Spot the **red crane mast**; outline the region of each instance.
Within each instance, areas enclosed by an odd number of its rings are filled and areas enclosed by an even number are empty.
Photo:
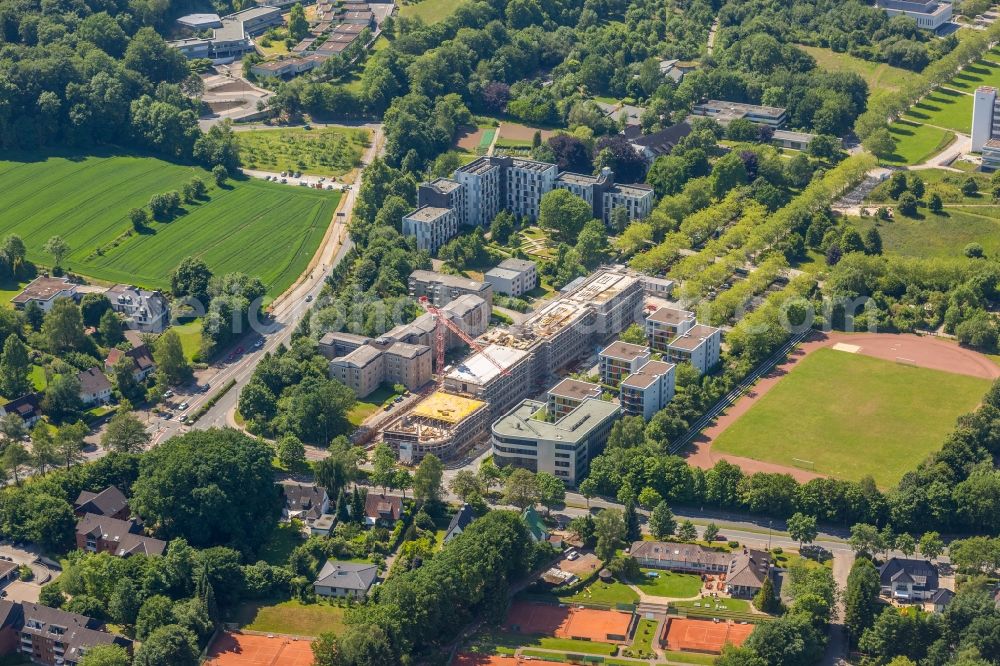
[[[435,338],[435,349],[437,372],[439,376],[439,384],[443,382],[445,362],[445,347],[446,329],[450,330],[473,349],[479,353],[498,369],[504,376],[511,376],[509,370],[487,352],[484,347],[477,342],[457,325],[449,319],[447,315],[431,303],[427,296],[421,296],[418,301],[424,309],[435,317],[436,321]]]

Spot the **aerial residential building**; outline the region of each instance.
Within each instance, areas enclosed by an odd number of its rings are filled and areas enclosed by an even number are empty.
[[[282,520],[288,522],[296,518],[310,527],[318,519],[329,512],[330,504],[330,499],[325,488],[312,484],[286,481],[281,483],[285,504],[282,511]]]
[[[36,303],[43,312],[48,312],[58,298],[75,298],[77,291],[77,285],[71,282],[67,277],[57,277],[39,276],[34,279],[18,294],[10,300],[16,309],[23,309],[31,302]]]
[[[546,419],[552,421],[558,420],[581,405],[585,400],[601,398],[602,389],[600,385],[566,377],[547,392]]]
[[[877,0],[876,6],[886,12],[890,17],[899,16],[905,16],[914,20],[918,28],[935,31],[951,19],[953,12],[952,2],[933,0]]]
[[[526,399],[494,423],[491,429],[494,460],[501,467],[508,465],[525,468],[533,472],[549,472],[569,485],[575,485],[587,475],[590,460],[602,452],[612,425],[621,413],[617,404],[598,399],[587,399],[566,415],[552,422],[540,419],[536,415],[546,408],[546,403]]]
[[[34,663],[46,666],[77,666],[89,648],[101,645],[116,644],[131,654],[132,642],[126,638],[104,631],[103,623],[93,618],[28,602],[19,602],[20,611],[12,615],[20,633],[19,651]],[[4,621],[10,621],[12,616],[9,612]]]
[[[882,593],[898,601],[922,601],[931,598],[939,587],[939,577],[937,569],[930,561],[924,560],[892,557],[879,568],[880,582]]]
[[[19,416],[27,427],[32,427],[42,416],[41,406],[43,395],[40,393],[29,393],[0,406],[0,416],[5,416],[11,414],[15,414]]]
[[[430,380],[432,375],[432,349],[425,345],[415,345],[396,341],[390,338],[380,338],[376,340],[369,339],[366,343],[343,356],[332,359],[329,365],[330,376],[354,390],[357,395],[362,398],[373,392],[382,384],[402,384],[412,391],[416,391]]]
[[[984,169],[989,170],[995,170],[1000,169],[1000,140],[994,139],[990,139],[982,148],[982,164]]]
[[[730,596],[736,598],[753,599],[763,586],[764,582],[770,574],[771,562],[770,555],[766,552],[748,548],[744,548],[742,552],[738,551],[732,554],[726,575],[725,583]]]
[[[675,364],[653,360],[645,364],[637,371],[627,376],[620,384],[620,399],[625,414],[643,416],[647,421],[658,411],[666,407],[675,394]]]
[[[772,107],[720,100],[708,100],[699,104],[694,105],[692,111],[693,115],[713,118],[722,125],[726,125],[733,120],[740,119],[745,119],[755,123],[776,128],[782,127],[787,120],[786,108]]]
[[[485,281],[492,285],[494,293],[498,293],[514,297],[519,297],[537,287],[537,273],[536,264],[532,261],[513,258],[507,258],[494,268],[485,273]]]
[[[613,208],[624,207],[629,215],[629,220],[643,219],[652,211],[653,190],[646,185],[615,185],[614,174],[607,166],[597,176],[564,172],[560,173],[553,184],[555,188],[567,190],[581,198],[591,206],[595,218],[600,219],[607,225],[611,223]]]
[[[380,525],[391,527],[402,515],[402,501],[400,496],[388,495],[371,490],[367,493],[365,503],[365,521],[369,526]]]
[[[119,284],[109,289],[105,294],[111,304],[112,309],[123,316],[127,327],[150,333],[161,333],[168,327],[170,316],[168,302],[160,292],[146,290],[128,285]]]
[[[461,167],[454,172],[454,179],[463,186],[465,193],[464,197],[466,209],[465,214],[460,216],[465,224],[471,226],[488,226],[503,206],[504,167],[502,159],[483,156]]]
[[[694,313],[677,309],[663,307],[658,309],[647,316],[645,322],[645,328],[646,338],[653,350],[660,351],[666,351],[670,342],[680,335],[686,332],[696,325],[696,319]]]
[[[95,367],[84,371],[79,372],[77,376],[80,383],[80,398],[84,405],[105,404],[111,400],[112,392],[112,385],[105,375],[101,372],[99,368]]]
[[[438,391],[421,401],[407,413],[389,424],[383,431],[383,441],[391,447],[403,464],[417,464],[429,453],[442,460],[453,459],[474,444],[485,439],[487,432],[489,408],[483,401]]]
[[[778,129],[780,130],[774,130],[771,142],[779,147],[802,151],[807,150],[812,141],[816,135],[803,132],[797,132]]]
[[[972,151],[983,151],[989,140],[1000,139],[1000,100],[997,93],[997,88],[989,86],[979,86],[974,93],[972,123],[971,131]]]
[[[105,372],[112,373],[115,365],[124,358],[133,364],[133,376],[137,382],[145,381],[156,369],[156,364],[148,347],[144,344],[125,351],[115,348],[110,349],[105,360]]]
[[[491,315],[490,306],[480,296],[465,294],[456,298],[440,309],[441,313],[470,337],[474,338],[482,334],[487,330]],[[433,346],[438,325],[437,319],[430,313],[424,313],[408,324],[402,324],[391,329],[382,337],[412,344]],[[461,337],[448,328],[445,332],[445,350],[450,350],[465,344]],[[321,338],[320,345],[323,351],[323,342]]]
[[[166,548],[166,542],[156,538],[144,536],[141,528],[135,522],[126,520],[86,513],[76,526],[76,544],[78,549],[93,553],[107,552],[114,556],[125,558],[136,554],[149,555],[162,555]]]
[[[458,276],[424,270],[416,270],[411,273],[408,283],[410,296],[416,300],[422,297],[426,296],[432,304],[438,307],[443,307],[461,295],[470,294],[483,298],[492,308],[492,286],[488,283],[469,279]]]
[[[627,376],[636,372],[646,364],[651,359],[651,353],[648,347],[619,341],[615,341],[610,344],[599,353],[599,360],[601,380],[605,385],[616,386]]]
[[[719,362],[721,351],[721,329],[699,324],[689,329],[670,342],[666,350],[668,359],[674,363],[689,363],[701,373],[705,373]]]
[[[423,206],[402,217],[402,235],[415,237],[417,242],[417,248],[435,254],[442,245],[458,233],[458,220],[453,209],[427,206]]]
[[[378,572],[377,566],[373,564],[328,560],[320,571],[314,584],[314,590],[317,596],[331,598],[351,598],[357,600],[364,599],[377,578]]]
[[[531,355],[526,351],[494,344],[485,346],[484,352],[479,352],[455,364],[444,380],[444,389],[450,393],[468,396],[487,404],[491,418],[496,418],[529,393],[531,386]]]
[[[538,219],[540,202],[543,195],[552,190],[558,171],[556,165],[527,159],[513,158],[505,169],[505,197],[503,209],[521,218],[534,221]]]
[[[461,534],[475,519],[475,514],[471,507],[468,503],[464,503],[462,507],[457,511],[450,522],[445,534],[444,543],[447,543]]]
[[[691,133],[691,127],[685,120],[672,126],[651,134],[641,134],[630,138],[630,145],[650,164],[659,157],[669,155],[680,140]]]
[[[124,520],[129,518],[130,513],[126,497],[116,486],[110,486],[97,493],[83,490],[74,503],[74,512],[79,518],[87,514],[91,514]]]
[[[421,183],[418,188],[418,207],[426,206],[452,209],[460,226],[467,225],[466,216],[468,212],[465,200],[465,187],[456,180],[445,178],[438,178],[428,183]]]

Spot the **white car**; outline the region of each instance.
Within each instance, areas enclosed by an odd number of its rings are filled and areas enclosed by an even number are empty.
[[[182,411],[187,409],[189,406],[187,402],[182,402],[178,407],[178,409]]]

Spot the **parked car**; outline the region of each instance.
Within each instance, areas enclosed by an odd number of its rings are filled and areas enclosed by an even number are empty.
[[[186,415],[182,415],[179,420],[182,423],[187,423],[188,421],[188,416]]]
[[[210,388],[210,384],[208,383],[203,384],[205,385],[200,386],[199,391],[202,393],[206,393],[208,392]]]
[[[168,389],[164,392],[163,397],[165,398],[169,398],[174,396],[174,392],[172,390]]]
[[[398,396],[394,399],[395,404],[396,403],[399,403],[403,401],[404,399],[402,395]]]
[[[313,300],[313,296],[311,294],[306,296],[306,302],[310,302]]]
[[[253,345],[254,349],[259,349],[263,346],[264,342],[264,338],[258,338],[254,343]]]
[[[179,410],[182,411],[186,410],[189,406],[187,402],[182,402],[178,407]]]

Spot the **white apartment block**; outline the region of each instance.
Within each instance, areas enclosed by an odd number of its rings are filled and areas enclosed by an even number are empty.
[[[556,165],[532,160],[515,158],[505,170],[505,196],[504,209],[523,219],[538,220],[540,201],[544,194],[552,190],[558,171]]]
[[[974,96],[971,135],[972,144],[971,148],[973,152],[983,151],[989,140],[1000,139],[1000,99],[998,99],[997,89],[989,86],[981,86],[976,89]]]
[[[664,352],[668,349],[669,344],[678,336],[686,332],[696,324],[696,318],[694,313],[673,308],[661,307],[646,317],[645,326],[646,339],[653,350]]]
[[[492,285],[494,293],[498,293],[514,297],[519,297],[537,287],[537,268],[533,261],[511,258],[503,261],[494,268],[485,273],[485,281]]]
[[[500,210],[503,201],[504,167],[501,161],[488,157],[481,157],[456,170],[453,178],[463,186],[465,193],[465,207],[464,224],[471,226],[488,226]]]
[[[600,385],[571,378],[565,378],[547,392],[546,417],[548,421],[556,421],[575,409],[588,399],[599,399],[602,393],[602,389]]]
[[[417,248],[435,254],[441,246],[458,233],[458,219],[453,209],[428,206],[422,206],[402,218],[402,235],[415,237],[417,242]]]
[[[468,225],[466,220],[467,208],[465,198],[466,188],[456,180],[445,178],[438,178],[428,183],[422,183],[418,188],[418,207],[427,206],[452,209],[456,216],[459,226]]]
[[[600,218],[608,226],[612,219],[612,212],[618,208],[625,208],[628,213],[628,219],[631,221],[645,218],[651,213],[653,206],[653,191],[651,187],[644,185],[615,185],[604,191],[602,198],[602,209]]]
[[[668,345],[666,350],[668,361],[675,363],[691,363],[700,373],[704,374],[719,362],[721,351],[721,330],[713,327],[697,324],[681,334]]]
[[[982,163],[984,168],[990,170],[995,170],[1000,169],[1000,140],[994,139],[990,139],[982,148]]]
[[[631,374],[622,381],[620,389],[620,399],[624,412],[629,415],[641,416],[648,421],[658,411],[664,408],[674,397],[676,385],[675,364],[661,361],[649,361],[636,372]]]
[[[616,386],[626,377],[636,372],[650,361],[651,353],[648,347],[619,341],[615,341],[610,344],[599,353],[599,363],[601,380],[605,385]]]

